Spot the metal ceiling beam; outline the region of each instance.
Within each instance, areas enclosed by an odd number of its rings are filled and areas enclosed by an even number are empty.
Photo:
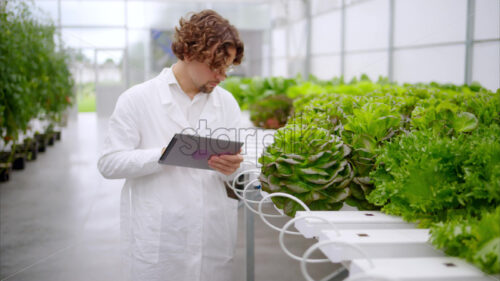
[[[465,61],[464,82],[466,84],[470,84],[472,81],[473,54],[474,23],[475,17],[475,0],[467,0],[467,17],[466,36],[465,49],[466,47],[465,56]]]
[[[389,32],[388,53],[388,70],[387,74],[389,82],[393,82],[394,78],[394,35],[395,13],[395,2],[394,0],[390,0],[389,5]]]
[[[346,31],[345,33],[346,27],[346,14],[346,7],[345,0],[342,0],[341,7],[341,43],[340,54],[341,52],[340,59],[340,73],[342,77],[345,75],[345,37]]]
[[[309,76],[311,71],[311,58],[312,36],[312,22],[311,1],[309,0],[303,0],[305,5],[306,21],[306,54],[304,64],[305,62],[304,71],[304,79],[308,79]]]

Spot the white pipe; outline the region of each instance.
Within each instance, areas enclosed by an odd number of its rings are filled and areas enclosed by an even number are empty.
[[[338,229],[333,223],[329,221],[324,218],[313,215],[304,215],[306,216],[296,217],[286,223],[283,227],[280,232],[279,238],[279,242],[282,249],[287,255],[293,259],[300,261],[302,261],[302,257],[297,256],[291,253],[287,248],[284,243],[284,235],[288,228],[294,223],[299,220],[307,218],[313,218],[318,219],[328,224],[334,229],[338,236],[340,236],[341,235]],[[318,263],[329,262],[329,259],[310,259],[305,262],[314,263]]]
[[[239,190],[235,188],[235,184],[238,183],[242,183],[246,181],[241,182],[237,180],[241,175],[255,173],[255,172],[259,172],[260,174],[260,169],[251,169],[253,170],[248,170],[238,173],[232,183],[230,188],[234,191],[236,196],[241,199],[247,208],[254,213],[258,215],[262,215],[258,211],[253,208],[249,203],[258,204],[262,201],[261,200],[257,201],[258,200],[251,200],[246,198],[246,193],[249,192],[258,192],[261,190],[249,190],[249,187],[254,183],[259,181],[258,179],[254,179],[250,181],[245,185],[243,190]],[[263,216],[270,217],[282,217],[282,215],[262,214]],[[271,202],[273,201],[269,200],[268,201],[264,203],[273,203]],[[242,194],[239,193],[241,192]]]
[[[300,204],[306,211],[310,211],[310,210],[306,204],[296,197],[289,194],[283,193],[277,192],[279,193],[274,193],[267,195],[259,202],[258,209],[259,214],[261,218],[268,226],[277,231],[282,231],[282,229],[275,226],[268,221],[263,214],[262,210],[262,206],[263,202],[273,197],[285,197],[293,200]],[[285,231],[285,233],[293,235],[299,235],[301,234],[297,232]]]

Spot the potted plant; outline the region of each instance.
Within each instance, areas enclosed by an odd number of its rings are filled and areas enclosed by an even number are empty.
[[[25,138],[23,143],[23,147],[26,154],[26,157],[27,161],[32,161],[37,159],[38,149],[38,143],[35,139],[31,138]]]
[[[256,103],[250,106],[250,119],[256,126],[267,129],[277,129],[283,127],[286,123],[291,113],[293,106],[293,101],[285,95],[272,95],[257,101]]]
[[[4,136],[2,142],[2,148],[0,151],[0,182],[4,182],[9,180],[11,171],[12,169],[12,165],[13,157],[14,155],[9,147],[9,144],[12,140],[10,136]]]

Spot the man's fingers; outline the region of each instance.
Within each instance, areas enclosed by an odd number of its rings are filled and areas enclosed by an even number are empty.
[[[226,175],[229,175],[233,173],[239,168],[242,161],[243,161],[243,157],[239,154],[235,154],[237,155],[214,155],[209,158],[208,163],[210,167]]]
[[[237,163],[235,161],[229,160],[225,158],[219,157],[213,157],[210,161],[214,162],[219,163],[226,166],[233,166]]]
[[[231,155],[234,157],[230,158],[234,161],[232,161],[225,159],[221,156],[215,156],[211,158],[208,162],[209,166],[214,169],[224,174],[229,175],[235,172],[240,166],[241,162],[239,158],[242,156],[238,157],[235,155]]]
[[[237,154],[235,155],[221,155],[220,158],[234,163],[241,163],[243,160],[243,156],[239,155],[241,154]]]
[[[229,168],[225,166],[218,163],[214,163],[212,162],[208,164],[210,165],[209,166],[215,170],[216,170],[226,175],[229,175],[233,173],[236,169]]]
[[[236,167],[236,164],[234,164],[225,160],[221,159],[215,159],[215,158],[211,160],[210,159],[209,164],[213,165],[218,168],[226,170],[236,169],[240,166]]]

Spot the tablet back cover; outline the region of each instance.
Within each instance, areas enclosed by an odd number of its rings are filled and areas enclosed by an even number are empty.
[[[208,158],[213,155],[232,154],[237,154],[243,145],[243,142],[236,142],[218,138],[210,138],[193,135],[179,134],[175,134],[164,152],[158,162],[162,164],[186,167],[213,170],[208,165]]]

